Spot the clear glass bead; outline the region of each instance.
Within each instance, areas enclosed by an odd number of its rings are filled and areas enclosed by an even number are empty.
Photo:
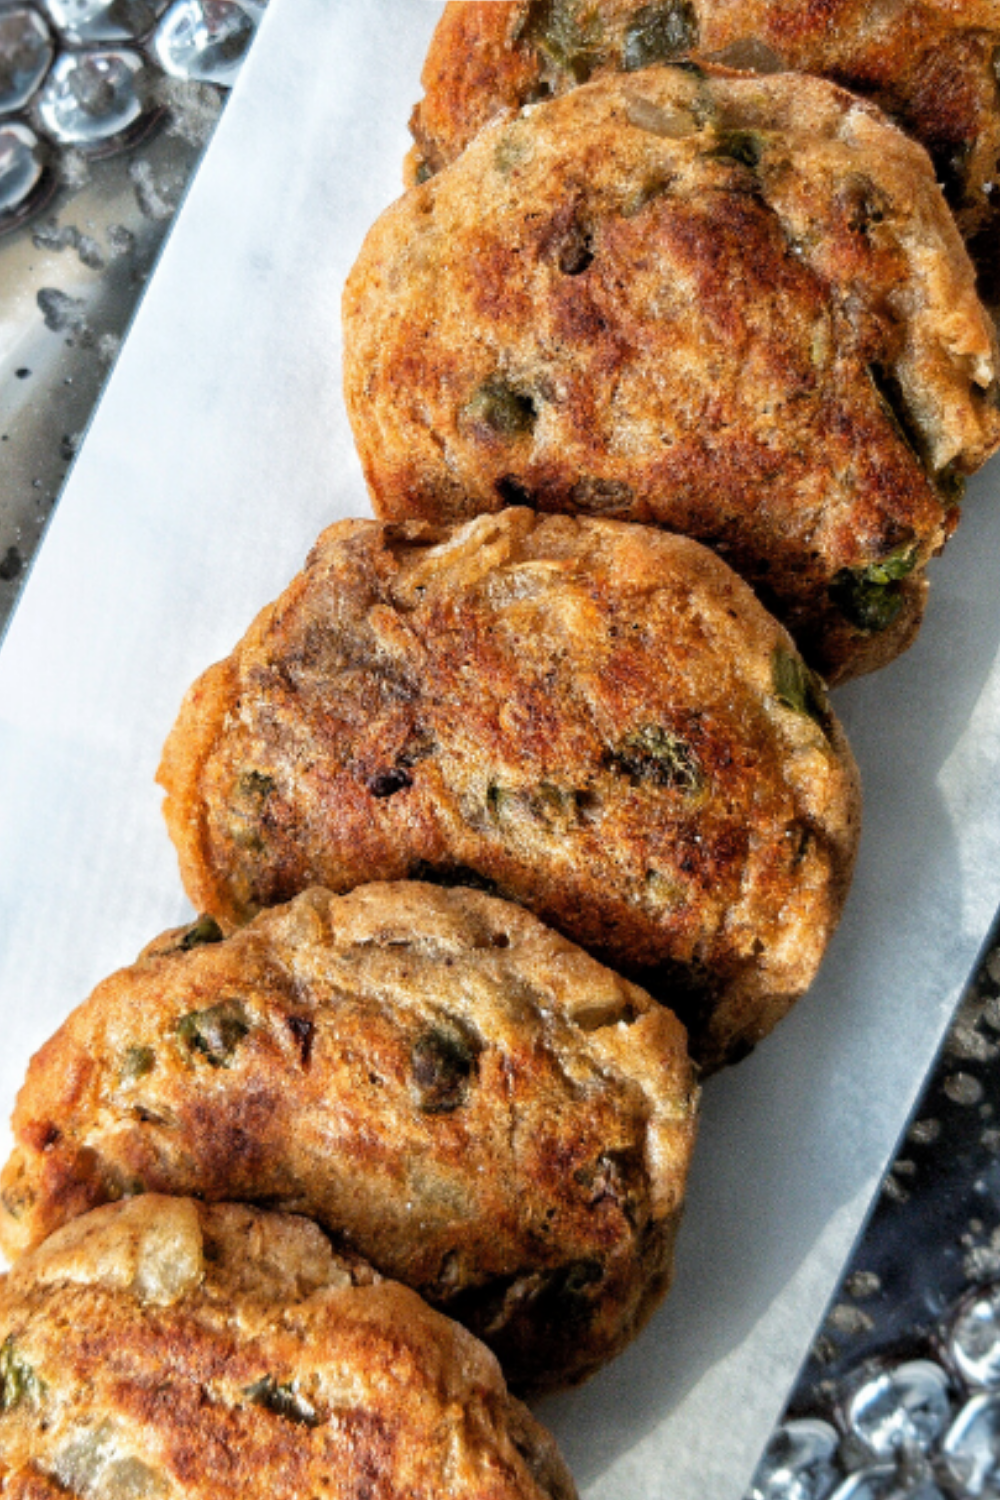
[[[955,1419],[942,1445],[942,1453],[955,1480],[961,1487],[961,1494],[973,1500],[1000,1500],[1000,1395],[983,1393],[971,1399]]]
[[[48,28],[39,13],[25,7],[0,9],[0,115],[23,109],[43,80],[52,60],[54,49]]]
[[[839,1439],[836,1429],[817,1418],[788,1421],[776,1430],[757,1469],[747,1500],[826,1500],[838,1480],[836,1461]]]
[[[169,0],[45,0],[49,14],[54,24],[65,38],[75,44],[130,41],[143,36],[150,31],[165,8]]]
[[[992,1389],[1000,1388],[1000,1283],[977,1292],[974,1296],[963,1303],[953,1325],[950,1340],[950,1350],[959,1373],[970,1385]]]
[[[41,178],[44,167],[44,154],[38,138],[30,128],[21,122],[0,123],[0,223],[6,216],[14,213],[24,205]]]
[[[157,27],[152,44],[153,52],[164,71],[173,76],[199,82],[231,86],[254,35],[260,12],[259,6],[241,3],[236,0],[176,0]]]
[[[833,1494],[829,1500],[947,1500],[935,1481],[927,1477],[914,1480],[901,1474],[895,1465],[879,1465],[853,1473]]]
[[[905,1447],[927,1452],[945,1430],[951,1415],[948,1377],[938,1365],[926,1360],[916,1360],[883,1372],[867,1382],[854,1393],[847,1408],[847,1419],[853,1433],[878,1457],[888,1457]]]
[[[142,56],[131,51],[104,49],[78,53],[66,53],[57,60],[39,98],[37,109],[40,125],[51,138],[60,144],[87,148],[107,142],[132,127],[146,111],[147,75]]]

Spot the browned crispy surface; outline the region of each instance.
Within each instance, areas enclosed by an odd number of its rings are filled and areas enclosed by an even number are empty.
[[[1000,7],[995,0],[905,0],[888,6],[870,0],[670,0],[660,4],[637,0],[454,0],[446,6],[430,47],[422,79],[426,92],[411,121],[417,144],[407,164],[411,182],[453,160],[483,125],[496,115],[610,71],[632,71],[695,50],[740,68],[793,69],[825,76],[874,100],[927,147],[966,235],[986,232],[993,256],[999,251],[997,194],[993,191],[1000,155],[1000,105],[995,60],[1000,41]]]
[[[0,1492],[23,1500],[114,1495],[139,1500],[211,1500],[240,1495],[256,1500],[440,1499],[448,1495],[483,1500],[574,1500],[575,1487],[548,1434],[507,1391],[493,1356],[466,1331],[425,1306],[415,1294],[333,1254],[321,1231],[305,1221],[234,1205],[210,1205],[153,1196],[97,1210],[68,1226],[24,1260],[0,1284],[0,1382]]]
[[[785,634],[735,575],[706,550],[685,539],[622,523],[536,514],[522,507],[451,530],[345,521],[324,532],[304,572],[258,619],[231,657],[208,670],[189,692],[160,767],[167,820],[193,904],[232,925],[316,882],[340,892],[375,878],[488,883],[666,1000],[690,1026],[693,1053],[709,1067],[738,1056],[763,1036],[811,982],[844,900],[857,838],[858,796],[854,764],[839,727]]]
[[[581,1379],[622,1348],[666,1290],[695,1127],[697,1096],[683,1029],[671,1013],[522,910],[478,892],[404,883],[365,886],[341,898],[315,889],[262,916],[227,940],[189,947],[200,929],[165,935],[136,964],[105,981],[34,1058],[14,1114],[15,1150],[1,1178],[0,1243],[15,1257],[78,1213],[137,1191],[251,1200],[307,1215],[378,1268],[470,1326],[494,1348],[511,1383],[535,1389]]]
[[[834,681],[883,665],[911,642],[924,605],[924,566],[954,528],[962,476],[978,467],[1000,441],[993,329],[975,293],[973,272],[924,153],[870,107],[820,79],[659,68],[608,76],[482,131],[458,161],[391,207],[371,230],[345,291],[345,386],[349,410],[376,511],[384,518],[459,519],[514,503],[656,523],[706,541],[740,571],[788,626],[813,665]]]

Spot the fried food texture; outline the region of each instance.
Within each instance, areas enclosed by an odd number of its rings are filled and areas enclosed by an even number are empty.
[[[666,1290],[694,1135],[697,1094],[683,1029],[671,1013],[519,908],[476,891],[405,883],[369,885],[340,898],[315,889],[261,916],[226,940],[193,944],[199,926],[165,935],[133,966],[105,981],[33,1060],[13,1121],[17,1144],[0,1183],[0,1238],[9,1255],[19,1254],[80,1212],[136,1191],[250,1200],[307,1215],[347,1247],[473,1329],[495,1350],[512,1385],[531,1390],[578,1381],[612,1356],[633,1335]]]
[[[347,521],[325,531],[303,572],[254,625],[232,655],[206,672],[189,692],[160,764],[166,817],[193,905],[231,926],[315,883],[341,893],[371,880],[417,879],[486,887],[514,901],[668,1003],[689,1028],[693,1055],[708,1068],[738,1057],[765,1035],[811,981],[843,904],[858,836],[858,792],[854,762],[820,684],[746,586],[706,548],[649,528],[587,518],[545,516],[520,508],[454,528]]]
[[[73,1222],[20,1262],[0,1283],[0,1492],[18,1500],[76,1497],[80,1500],[212,1500],[240,1494],[251,1500],[299,1500],[304,1497],[438,1500],[443,1495],[489,1500],[574,1500],[576,1490],[551,1438],[506,1389],[494,1357],[465,1330],[425,1306],[414,1293],[333,1252],[319,1228],[301,1219],[231,1204],[209,1205],[152,1195],[99,1209]]]
[[[489,120],[609,72],[630,72],[671,61],[693,51],[734,68],[769,73],[786,69],[822,75],[874,101],[927,148],[965,235],[983,235],[996,255],[1000,225],[993,187],[1000,157],[1000,104],[996,66],[1000,37],[1000,9],[995,0],[904,0],[892,5],[874,5],[866,0],[578,0],[450,0],[434,35],[422,75],[426,95],[414,110],[411,125],[416,143],[407,163],[407,182],[421,181],[454,159]]]
[[[1000,443],[995,334],[976,293],[972,267],[924,153],[874,109],[819,78],[741,76],[719,68],[659,67],[606,77],[484,128],[458,160],[390,208],[371,230],[344,292],[345,386],[348,408],[375,508],[383,519],[459,520],[515,502],[551,512],[590,513],[659,525],[703,540],[734,566],[790,630],[812,666],[833,683],[886,664],[913,640],[925,605],[924,567],[956,525],[963,482]]]

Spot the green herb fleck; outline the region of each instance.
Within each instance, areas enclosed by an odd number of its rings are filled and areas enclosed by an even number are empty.
[[[603,60],[602,48],[603,32],[597,7],[589,0],[537,0],[530,8],[520,35],[537,45],[553,65],[571,76],[576,83],[585,83]]]
[[[425,1032],[416,1039],[411,1052],[412,1091],[418,1107],[426,1114],[451,1113],[463,1105],[468,1095],[468,1086],[475,1068],[475,1053],[472,1045],[457,1028],[440,1026]]]
[[[823,728],[829,714],[829,708],[824,687],[818,676],[810,670],[798,655],[780,645],[772,653],[772,678],[775,697],[787,708],[811,718]]]
[[[533,817],[550,828],[564,829],[577,823],[579,814],[578,794],[575,789],[562,787],[552,782],[542,782],[526,796],[527,809]]]
[[[275,779],[268,774],[257,770],[242,771],[236,780],[231,807],[230,835],[237,846],[253,853],[260,852],[264,847],[261,824],[267,810],[267,804],[276,787]]]
[[[532,399],[501,378],[497,377],[485,382],[474,395],[465,407],[465,414],[471,421],[485,425],[498,435],[507,438],[515,438],[531,431],[537,419],[537,410]]]
[[[865,580],[881,586],[904,578],[913,571],[917,560],[917,548],[909,548],[898,549],[887,557],[869,565],[864,570]]]
[[[573,485],[571,496],[574,506],[589,512],[605,513],[612,512],[626,512],[634,501],[634,490],[627,482],[584,476]]]
[[[492,819],[498,823],[501,819],[505,803],[509,800],[510,794],[502,787],[496,784],[490,784],[487,790],[487,809]]]
[[[843,569],[834,577],[829,590],[831,600],[843,616],[858,629],[866,633],[878,633],[890,627],[900,615],[905,599],[899,583],[916,567],[918,553],[916,548],[901,549],[880,561],[861,569]]]
[[[581,802],[586,797],[575,789],[563,787],[551,782],[543,781],[534,786],[512,789],[493,784],[488,787],[486,795],[487,810],[492,821],[499,824],[508,816],[524,815],[552,830],[562,831],[579,823]]]
[[[212,1067],[231,1067],[236,1049],[250,1031],[250,1022],[244,1006],[240,1001],[231,998],[205,1010],[188,1013],[179,1020],[176,1030],[181,1043],[192,1053],[200,1053]]]
[[[310,1427],[319,1426],[320,1418],[315,1408],[297,1389],[296,1380],[280,1384],[269,1374],[246,1389],[244,1393],[253,1403],[285,1419]]]
[[[256,770],[242,772],[238,779],[238,790],[242,795],[260,800],[263,800],[273,792],[275,785],[274,777]]]
[[[500,175],[506,177],[516,168],[522,165],[530,159],[533,153],[533,147],[521,121],[516,120],[499,135],[494,151],[494,166]]]
[[[19,1182],[17,1186],[11,1186],[4,1189],[0,1196],[0,1204],[5,1212],[16,1222],[20,1220],[26,1211],[30,1209],[36,1200],[36,1193],[23,1182]]]
[[[734,161],[750,169],[756,169],[762,160],[764,149],[763,138],[755,132],[735,130],[720,133],[716,145],[709,154],[715,157]]]
[[[695,795],[703,789],[703,776],[693,749],[675,733],[659,725],[647,724],[628,735],[609,757],[612,768],[638,781],[664,787],[670,787]]]
[[[650,176],[632,190],[623,202],[622,213],[625,219],[636,217],[650,203],[668,193],[673,186],[675,179],[668,173]]]
[[[148,1075],[154,1068],[156,1059],[154,1049],[148,1046],[139,1045],[130,1047],[126,1052],[122,1064],[119,1076],[120,1084],[130,1084]]]
[[[935,483],[946,509],[951,509],[960,505],[964,499],[966,488],[966,479],[953,464],[949,464],[935,475]]]
[[[223,941],[224,935],[217,921],[210,914],[202,914],[184,933],[177,945],[178,950],[186,952],[202,945],[213,944]]]
[[[698,22],[693,6],[686,0],[670,0],[670,3],[649,5],[639,10],[626,29],[621,62],[625,71],[633,71],[672,59],[694,48],[698,40]]]
[[[26,1400],[36,1402],[44,1389],[33,1368],[17,1350],[13,1335],[7,1337],[0,1351],[0,1411],[5,1413],[13,1409]]]

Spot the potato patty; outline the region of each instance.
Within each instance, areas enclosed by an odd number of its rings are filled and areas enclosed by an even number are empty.
[[[420,181],[455,158],[480,128],[502,110],[519,108],[608,71],[634,71],[696,50],[736,68],[769,72],[786,68],[820,74],[875,101],[927,148],[964,234],[977,240],[984,259],[1000,250],[1000,208],[994,188],[1000,161],[1000,109],[996,65],[1000,36],[1000,11],[995,0],[904,0],[888,7],[865,0],[630,0],[449,0],[432,40],[422,76],[426,93],[410,120],[416,143],[407,164],[408,181]]]
[[[507,1391],[494,1357],[465,1330],[423,1305],[412,1291],[377,1277],[364,1265],[336,1255],[318,1228],[304,1220],[230,1204],[209,1206],[155,1195],[95,1210],[57,1233],[0,1282],[0,1488],[5,1497],[154,1500],[212,1500],[240,1494],[251,1500],[301,1500],[306,1497],[436,1500],[445,1495],[494,1500],[574,1500],[576,1490],[550,1436]]]
[[[811,664],[833,682],[887,663],[914,638],[925,602],[924,566],[954,528],[963,481],[1000,443],[994,331],[975,293],[973,270],[924,153],[874,109],[823,80],[788,75],[760,78],[694,67],[613,74],[484,129],[456,162],[390,208],[370,231],[344,293],[345,385],[348,408],[375,507],[382,519],[458,520],[512,503],[654,523],[705,541],[735,566],[790,630]]]
[[[533,1389],[579,1381],[620,1350],[667,1290],[694,1131],[697,1096],[683,1029],[667,1010],[518,908],[475,891],[403,883],[367,886],[340,898],[315,889],[261,916],[227,940],[207,920],[155,942],[138,963],[105,981],[34,1058],[13,1119],[16,1148],[1,1177],[0,1243],[17,1255],[81,1212],[138,1190],[259,1202],[313,1218],[343,1244],[468,1326],[495,1350],[512,1385]]]
[[[730,569],[698,544],[647,528],[586,518],[544,517],[522,507],[454,529],[344,521],[324,532],[303,573],[262,613],[231,657],[209,669],[189,692],[159,768],[167,821],[192,903],[231,926],[315,883],[340,892],[372,880],[423,879],[490,886],[653,991],[686,1021],[694,1055],[710,1068],[742,1054],[766,1033],[810,983],[842,907],[857,842],[858,796],[854,761],[822,691],[783,631]]]

